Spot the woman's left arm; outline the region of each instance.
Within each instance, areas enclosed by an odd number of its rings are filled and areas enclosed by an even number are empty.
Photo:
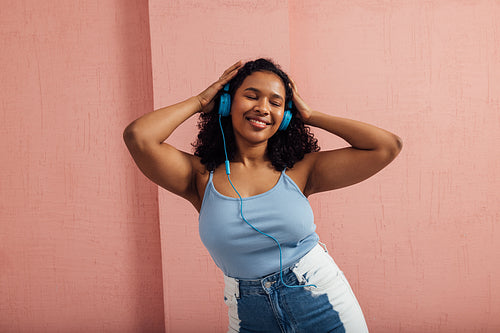
[[[345,187],[365,180],[385,167],[398,155],[402,148],[402,141],[397,135],[372,125],[354,120],[333,116],[310,109],[298,94],[295,84],[291,84],[294,92],[293,102],[305,124],[320,128],[340,137],[349,143],[351,147],[309,154],[307,163],[308,175],[304,193],[307,196],[314,193]]]

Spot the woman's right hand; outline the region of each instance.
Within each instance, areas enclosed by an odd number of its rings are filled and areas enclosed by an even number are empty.
[[[207,113],[212,111],[214,106],[214,99],[217,94],[238,72],[238,71],[243,65],[242,61],[240,60],[224,71],[220,78],[206,89],[198,95],[196,96],[200,104],[200,112]]]

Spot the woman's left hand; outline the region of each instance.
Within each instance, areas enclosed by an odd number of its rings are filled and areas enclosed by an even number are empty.
[[[290,78],[290,85],[292,89],[293,93],[293,96],[292,101],[298,111],[298,115],[301,119],[303,122],[307,124],[313,112],[300,96],[298,93],[297,87],[294,81]]]

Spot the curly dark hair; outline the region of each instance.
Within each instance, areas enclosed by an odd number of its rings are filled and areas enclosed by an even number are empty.
[[[267,152],[272,164],[277,171],[281,171],[285,168],[292,168],[294,164],[302,159],[306,153],[319,151],[317,140],[307,127],[297,115],[297,109],[292,105],[292,118],[287,129],[283,131],[279,131],[268,140]],[[198,125],[199,131],[196,141],[192,144],[195,149],[194,155],[201,157],[201,162],[211,171],[224,162],[225,158],[222,136],[219,123],[218,108],[220,101],[220,92],[215,101],[215,111],[200,114]],[[257,71],[271,72],[279,76],[283,82],[286,91],[285,104],[292,99],[293,94],[288,75],[282,71],[278,64],[273,64],[272,60],[260,58],[254,61],[247,62],[238,72],[236,76],[229,82],[230,86],[229,91],[232,100],[236,91],[241,85],[246,77]],[[223,117],[221,121],[225,136],[227,147],[227,152],[229,160],[233,159],[237,150],[232,124],[231,116]]]

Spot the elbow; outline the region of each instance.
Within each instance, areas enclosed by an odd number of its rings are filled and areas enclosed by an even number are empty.
[[[134,130],[133,123],[132,123],[126,127],[123,132],[123,139],[125,143],[127,146],[131,143],[135,141],[136,137],[136,134]]]
[[[401,138],[398,136],[392,133],[392,137],[386,148],[388,160],[391,161],[396,158],[401,151],[403,146],[403,142]]]
[[[392,135],[394,136],[395,146],[394,152],[396,157],[401,151],[403,147],[403,143],[402,139],[398,136],[396,135]]]
[[[133,122],[124,129],[123,134],[123,139],[127,147],[130,151],[140,148],[142,140],[141,137],[140,132],[137,128]]]
[[[385,165],[389,164],[392,161],[396,158],[402,149],[403,144],[402,139],[398,136],[391,133],[384,141],[379,147],[375,149],[378,154],[380,162]]]

